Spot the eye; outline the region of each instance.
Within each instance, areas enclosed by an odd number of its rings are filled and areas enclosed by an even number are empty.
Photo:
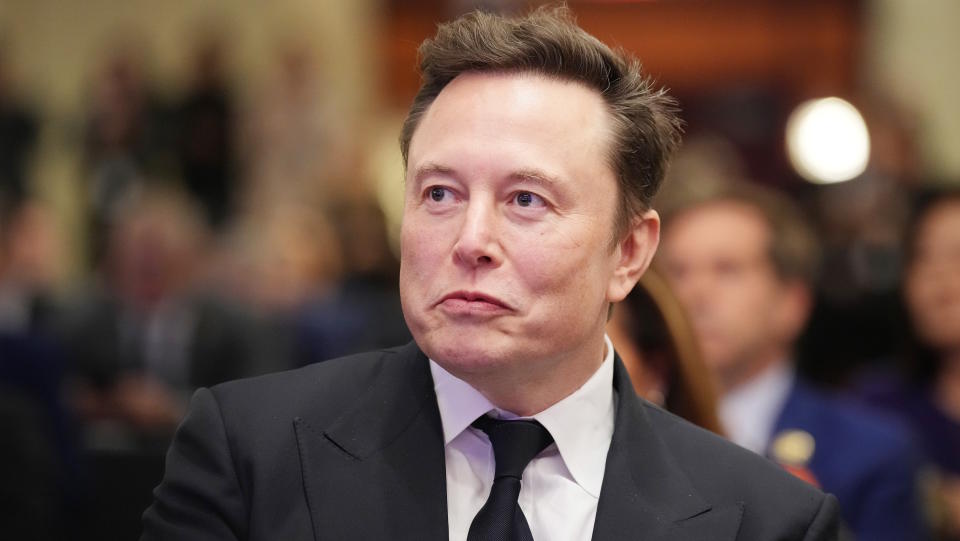
[[[427,189],[427,194],[432,201],[437,202],[443,202],[450,195],[452,195],[451,191],[447,188],[439,186],[434,186]]]
[[[543,198],[533,193],[525,191],[521,191],[516,193],[513,198],[516,204],[521,207],[542,207],[546,204]]]

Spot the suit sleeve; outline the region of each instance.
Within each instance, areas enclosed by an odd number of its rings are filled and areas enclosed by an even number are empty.
[[[832,494],[827,494],[822,501],[820,506],[807,529],[806,533],[804,537],[804,541],[836,541],[840,539],[839,505],[837,500]]]
[[[187,415],[178,430],[167,454],[164,479],[154,491],[154,502],[143,514],[144,529],[141,541],[169,540],[240,540],[246,537],[246,506],[234,464],[219,405],[214,395],[209,389],[201,388],[194,395]]]

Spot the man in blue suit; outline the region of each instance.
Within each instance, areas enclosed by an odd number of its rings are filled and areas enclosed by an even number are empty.
[[[791,359],[792,348],[810,313],[812,283],[816,276],[817,242],[800,213],[787,198],[762,186],[731,183],[714,185],[675,203],[666,218],[660,263],[691,318],[701,350],[722,394],[718,411],[728,437],[747,449],[771,458],[796,475],[838,496],[843,519],[859,539],[917,539],[923,536],[916,492],[916,458],[907,434],[891,422],[817,390],[797,378]]]

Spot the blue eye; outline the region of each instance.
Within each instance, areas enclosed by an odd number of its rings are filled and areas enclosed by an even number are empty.
[[[545,204],[544,200],[539,196],[530,192],[518,192],[514,197],[516,204],[521,207],[542,206]]]

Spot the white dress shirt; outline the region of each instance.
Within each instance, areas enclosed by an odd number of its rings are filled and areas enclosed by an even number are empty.
[[[600,367],[583,386],[559,402],[532,417],[549,431],[555,442],[534,458],[524,471],[519,502],[535,540],[563,541],[591,539],[607,456],[614,429],[613,346],[605,335],[605,356]],[[449,373],[431,359],[430,365],[435,387],[444,435],[449,536],[451,541],[465,540],[471,523],[489,496],[495,472],[493,449],[485,433],[470,426],[473,421],[487,413],[500,418],[510,419],[519,417],[496,407],[477,390]]]
[[[766,453],[775,423],[784,406],[794,382],[794,372],[789,362],[781,362],[773,365],[751,380],[737,387],[721,398],[718,409],[720,420],[729,439],[741,446],[762,455]]]

